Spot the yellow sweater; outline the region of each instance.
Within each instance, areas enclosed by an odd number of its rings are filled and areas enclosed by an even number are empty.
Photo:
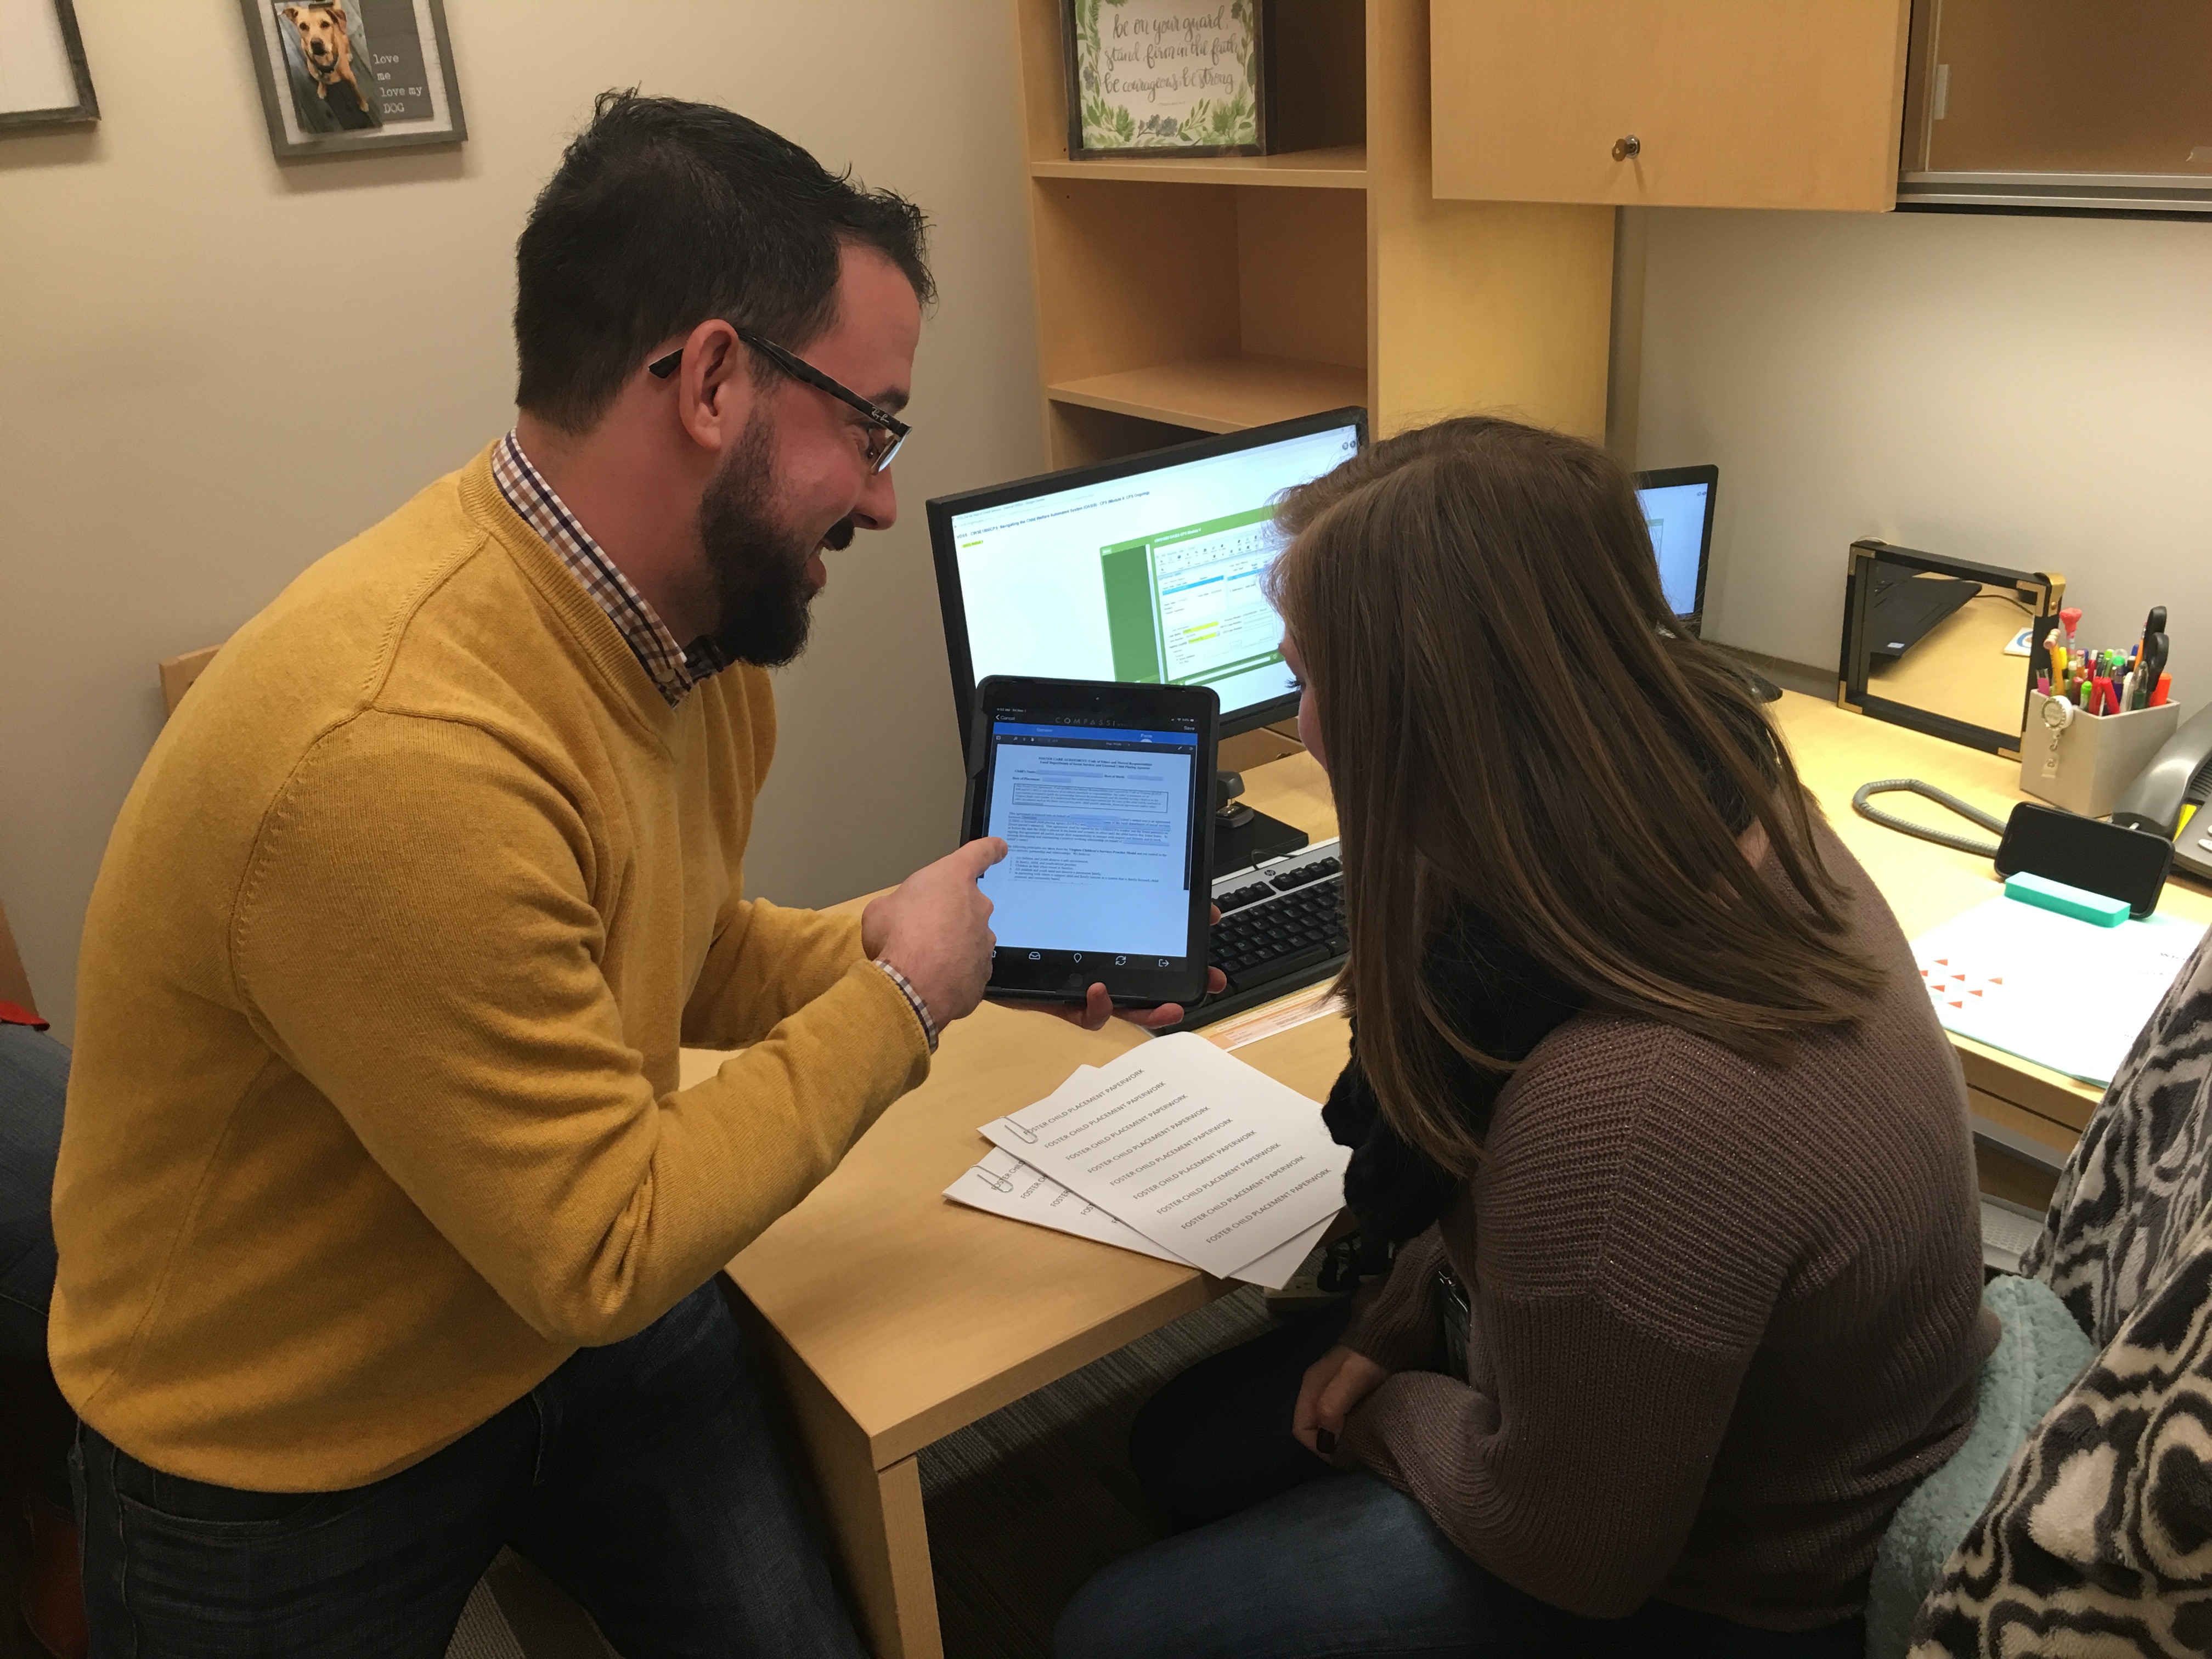
[[[392,1474],[447,1444],[526,1392],[575,1349],[634,1334],[702,1283],[828,1173],[865,1127],[927,1073],[925,1036],[898,988],[862,957],[857,922],[741,900],[741,860],[775,731],[766,677],[748,667],[724,672],[669,709],[606,615],[500,496],[483,455],[307,572],[226,646],[162,732],[121,812],[92,899],[81,958],[79,1028],[53,1210],[61,1255],[50,1344],[62,1389],[88,1422],[139,1459],[187,1478],[268,1491],[339,1490]],[[678,1048],[752,1044],[705,1084],[678,1091]]]

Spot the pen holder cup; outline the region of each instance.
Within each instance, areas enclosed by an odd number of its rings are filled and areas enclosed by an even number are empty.
[[[2022,737],[2020,788],[2028,794],[2085,817],[2103,817],[2176,730],[2179,706],[2169,704],[2112,715],[2093,716],[2075,709],[2069,722],[2060,728],[2045,717],[2046,706],[2062,701],[2030,692]]]

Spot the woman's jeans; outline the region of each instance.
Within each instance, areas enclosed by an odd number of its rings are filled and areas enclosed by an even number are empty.
[[[1572,1615],[1511,1588],[1459,1552],[1413,1499],[1367,1474],[1337,1474],[1290,1437],[1290,1420],[1304,1370],[1334,1344],[1345,1316],[1338,1312],[1290,1325],[1200,1364],[1171,1382],[1139,1415],[1130,1451],[1140,1482],[1182,1532],[1101,1571],[1064,1611],[1055,1637],[1058,1659],[1337,1659],[1424,1656],[1425,1659],[1618,1659],[1644,1655],[1696,1659],[1855,1659],[1864,1651],[1862,1620],[1794,1635],[1755,1630],[1654,1601],[1624,1620],[1601,1620]]]

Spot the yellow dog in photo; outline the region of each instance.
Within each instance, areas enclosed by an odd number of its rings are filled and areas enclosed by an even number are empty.
[[[331,87],[342,82],[349,88],[362,111],[368,111],[370,104],[356,79],[353,64],[353,45],[348,31],[346,11],[341,0],[331,0],[326,3],[285,5],[283,16],[296,29],[304,58],[316,84],[317,97],[327,101]]]

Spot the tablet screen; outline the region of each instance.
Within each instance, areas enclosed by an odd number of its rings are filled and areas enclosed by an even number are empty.
[[[1207,797],[1198,793],[1199,721],[1157,716],[1140,727],[1111,725],[1111,716],[1073,715],[991,720],[987,832],[1006,840],[1009,855],[981,878],[1002,959],[1010,952],[1043,967],[1184,969],[1189,961],[1193,883],[1206,876],[1194,866],[1191,814]]]

